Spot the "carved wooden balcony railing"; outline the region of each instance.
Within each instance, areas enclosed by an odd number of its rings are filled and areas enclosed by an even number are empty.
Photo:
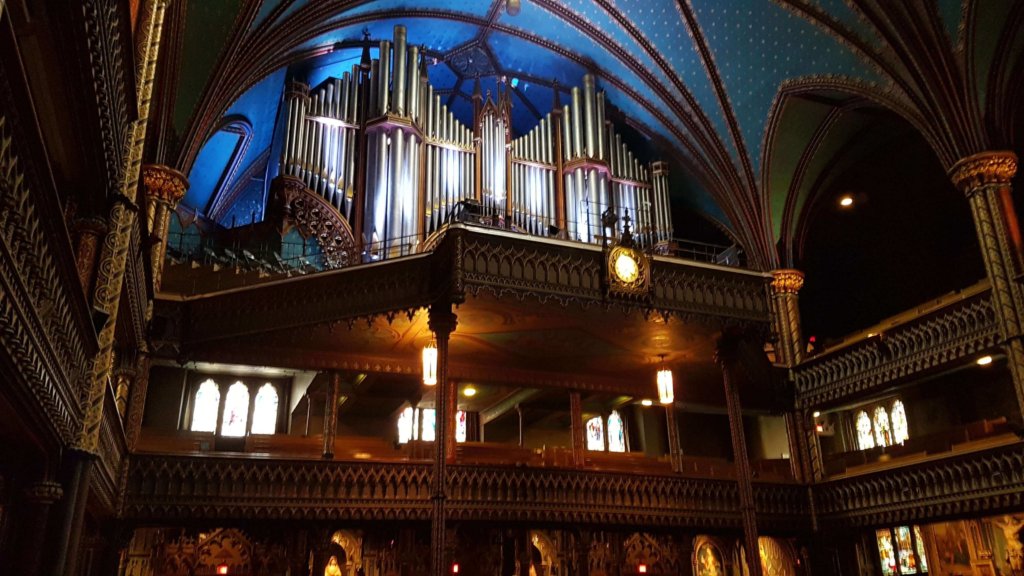
[[[142,521],[243,518],[280,519],[429,520],[431,466],[426,463],[335,462],[193,456],[133,455],[130,459],[124,517]],[[740,521],[736,483],[725,480],[566,470],[455,465],[450,467],[448,511],[452,519],[701,527],[739,527]],[[808,523],[807,490],[799,485],[756,483],[755,496],[762,524],[768,529],[796,529]]]
[[[0,370],[10,379],[4,382],[6,390],[25,411],[24,416],[47,434],[64,443],[71,443],[80,425],[82,414],[80,395],[89,360],[97,349],[95,332],[82,291],[62,210],[28,99],[22,69],[7,68],[13,60],[0,57],[0,76],[11,80],[0,83],[0,170]]]
[[[814,408],[870,393],[875,390],[964,359],[996,345],[998,338],[998,328],[989,290],[982,285],[965,291],[963,297],[870,337],[810,359],[794,369],[797,403],[801,408]]]
[[[911,522],[925,522],[954,516],[992,514],[1008,510],[1019,510],[1024,504],[1024,442],[1016,443],[902,466],[814,485],[815,507],[821,522],[834,525],[851,526],[890,525]]]

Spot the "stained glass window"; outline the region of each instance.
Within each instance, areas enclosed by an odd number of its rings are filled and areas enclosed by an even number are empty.
[[[459,410],[456,415],[456,428],[455,430],[456,442],[466,442],[467,438],[467,417],[466,412]]]
[[[876,535],[882,572],[883,576],[893,576],[897,574],[895,552],[890,529],[881,529],[876,531]]]
[[[916,574],[918,571],[918,564],[916,555],[911,542],[910,528],[906,526],[898,526],[895,530],[898,546],[898,550],[900,569],[900,574]]]
[[[916,525],[913,526],[916,545],[916,550],[918,558],[920,571],[922,573],[928,573],[928,566],[924,547],[924,543],[921,532],[920,527]]]
[[[607,425],[608,429],[608,449],[612,452],[625,452],[626,450],[624,435],[624,428],[622,418],[616,411],[612,411],[611,415],[609,416]]]
[[[256,434],[273,434],[276,430],[276,425],[278,413],[279,401],[277,390],[272,384],[266,382],[258,391],[255,400],[251,433]]]
[[[903,403],[899,400],[894,400],[891,411],[891,421],[893,437],[893,442],[897,444],[903,444],[909,437],[906,413]]]
[[[603,451],[605,448],[603,422],[601,416],[597,416],[587,421],[586,425],[587,443],[587,449],[594,451]]]
[[[918,526],[899,526],[892,528],[880,529],[876,531],[876,536],[883,576],[927,574],[928,568],[921,531]]]
[[[859,448],[862,450],[870,449],[875,447],[875,443],[872,431],[872,425],[871,420],[866,411],[861,411],[857,414],[856,421],[856,426],[858,437]]]
[[[430,408],[422,409],[422,414],[421,418],[422,424],[422,430],[421,439],[424,441],[434,441],[436,437],[435,433],[436,417],[435,409]]]
[[[236,382],[229,387],[226,397],[221,427],[221,434],[225,436],[238,437],[245,436],[248,416],[249,398],[249,392],[246,386],[240,382]]]
[[[884,407],[879,406],[875,408],[873,417],[874,423],[874,431],[876,444],[879,446],[888,446],[892,444],[889,420],[889,416]]]
[[[398,442],[402,444],[406,443],[413,439],[414,421],[414,411],[412,407],[406,407],[399,416],[397,424],[398,426]]]
[[[217,416],[220,402],[220,391],[216,384],[211,378],[201,384],[197,390],[194,399],[192,421],[190,429],[195,432],[215,432]]]

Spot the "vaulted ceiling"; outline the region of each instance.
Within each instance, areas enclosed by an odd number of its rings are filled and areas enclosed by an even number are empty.
[[[673,162],[672,199],[716,223],[745,248],[751,265],[765,269],[792,264],[805,209],[828,185],[832,169],[886,137],[871,129],[880,109],[912,127],[946,170],[960,158],[982,150],[1012,146],[1024,98],[1024,2],[1006,0],[523,0],[518,12],[503,0],[471,2],[460,0],[219,0],[215,2],[181,0],[172,4],[158,93],[157,159],[190,173],[193,189],[186,201],[196,207],[211,203],[204,145],[232,118],[245,117],[253,127],[252,141],[235,175],[257,172],[269,161],[270,140],[288,67],[304,66],[311,78],[324,78],[349,67],[359,54],[364,33],[374,42],[390,38],[394,24],[407,25],[409,42],[423,46],[429,58],[430,81],[458,114],[466,115],[474,77],[494,91],[500,78],[515,79],[514,128],[524,131],[552,107],[554,89],[579,85],[584,72],[593,72],[620,117],[648,144],[652,155]]]

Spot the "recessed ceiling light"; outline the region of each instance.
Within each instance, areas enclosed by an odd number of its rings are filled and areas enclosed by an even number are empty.
[[[814,411],[813,413],[813,417],[816,418],[820,417],[821,416],[821,412],[819,411]]]
[[[853,205],[854,201],[853,197],[849,195],[845,195],[840,198],[839,202],[840,206],[845,207],[849,207]]]
[[[653,405],[653,401],[650,399],[643,399],[642,401],[641,399],[641,404],[648,407]]]
[[[467,397],[471,397],[475,395],[478,391],[472,386],[466,386],[463,390],[463,395]]]
[[[985,366],[991,364],[993,360],[992,356],[987,355],[977,359],[976,362],[979,366]]]

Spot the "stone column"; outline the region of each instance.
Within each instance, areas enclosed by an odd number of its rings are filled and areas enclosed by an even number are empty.
[[[451,385],[448,381],[448,361],[450,336],[457,326],[457,317],[451,310],[451,303],[431,305],[428,323],[435,336],[438,354],[437,365],[437,380],[439,388],[436,392],[435,453],[432,478],[431,572],[432,576],[443,576],[446,572],[445,552],[446,548],[446,505],[447,477],[446,473],[448,437],[451,433],[448,408],[449,396],[446,392],[446,387]]]
[[[13,555],[17,564],[12,567],[12,573],[34,575],[39,573],[49,514],[51,505],[63,496],[63,489],[59,483],[50,481],[42,481],[28,487],[23,491],[20,509],[20,521],[16,522],[17,532],[12,535],[11,545],[17,549]]]
[[[152,270],[154,291],[159,291],[161,285],[162,275],[167,246],[170,217],[190,185],[184,174],[167,166],[159,165],[144,165],[141,170],[146,199],[146,209],[148,229],[150,233],[150,257]]]
[[[88,298],[92,290],[96,274],[96,270],[99,254],[99,241],[107,232],[106,222],[99,218],[87,218],[78,220],[74,224],[74,233],[76,240],[76,267],[82,288]]]
[[[582,420],[582,408],[581,395],[579,391],[571,391],[570,396],[571,430],[573,465],[579,468],[584,467],[585,461],[585,432]]]
[[[1011,151],[993,151],[973,155],[959,161],[949,171],[950,179],[968,198],[991,289],[993,304],[999,325],[1001,339],[1014,385],[1020,413],[1024,417],[1024,317],[1024,301],[1019,277],[1022,272],[1022,240],[1012,200],[1012,180],[1017,170],[1017,156]]]
[[[758,550],[758,537],[755,506],[752,485],[752,476],[746,446],[740,401],[737,387],[738,383],[736,375],[737,349],[739,342],[733,337],[723,336],[717,347],[716,359],[721,367],[733,449],[745,545],[749,562],[749,576],[762,576]]]
[[[798,295],[804,283],[804,273],[793,269],[780,269],[772,271],[771,289],[775,330],[778,337],[775,348],[776,356],[776,364],[791,369],[805,359],[805,347],[802,335]],[[784,414],[787,430],[792,474],[797,481],[808,482],[822,478],[820,451],[817,437],[805,411],[794,408]],[[788,376],[792,381],[792,372]]]
[[[334,448],[337,426],[338,401],[340,392],[341,378],[339,373],[334,372],[330,374],[330,381],[328,389],[323,428],[323,459],[333,459],[334,455]]]

